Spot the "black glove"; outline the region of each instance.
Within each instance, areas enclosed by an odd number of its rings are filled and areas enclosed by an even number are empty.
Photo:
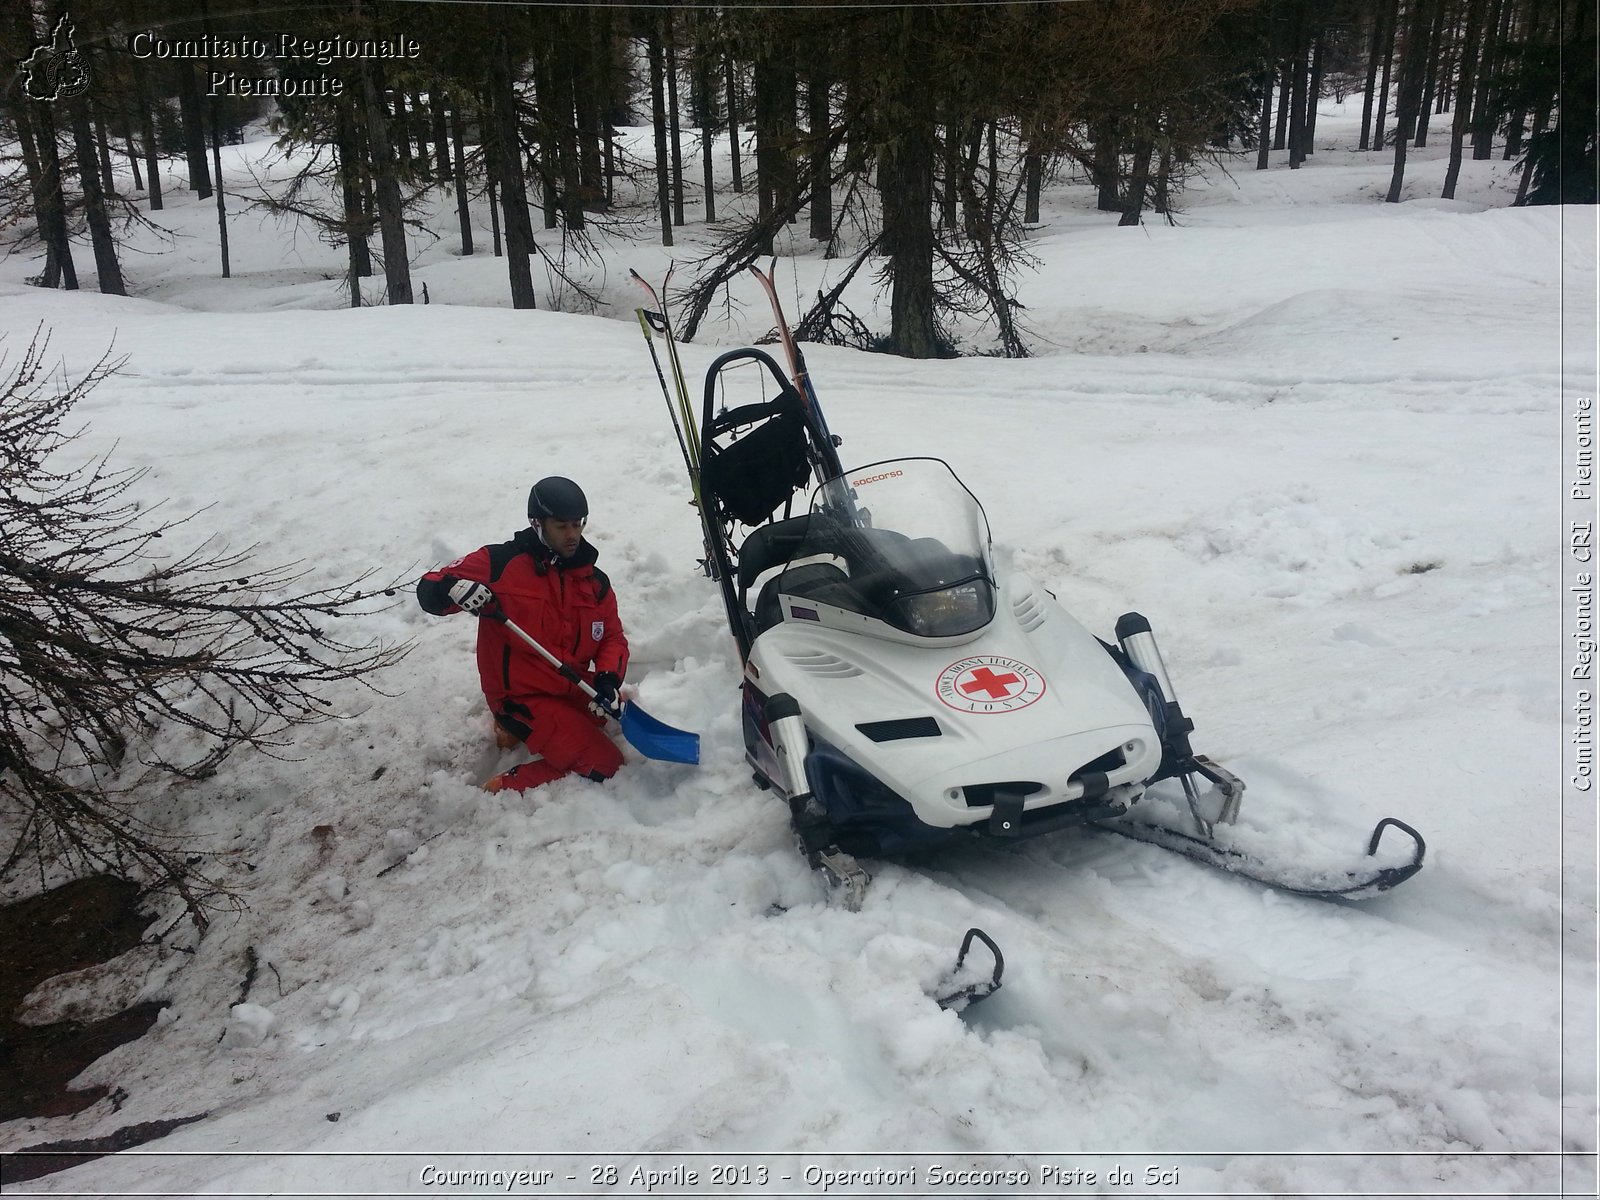
[[[499,609],[494,594],[488,586],[477,582],[446,577],[449,599],[464,611],[477,616],[491,615]]]
[[[592,684],[595,694],[589,705],[590,711],[598,716],[615,716],[620,710],[618,693],[623,679],[613,672],[601,672],[595,678]]]

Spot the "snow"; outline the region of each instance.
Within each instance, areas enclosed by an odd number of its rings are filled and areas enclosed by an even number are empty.
[[[432,304],[345,310],[340,250],[235,209],[232,280],[216,277],[214,207],[167,183],[170,241],[124,259],[135,299],[32,290],[24,257],[0,263],[0,322],[13,355],[41,321],[65,370],[80,376],[111,343],[128,364],[83,402],[80,451],[149,470],[138,495],[274,562],[303,561],[315,586],[371,570],[403,590],[351,634],[415,639],[381,694],[338,692],[347,721],[303,731],[287,760],[241,754],[208,782],[151,793],[155,813],[220,853],[219,873],[248,907],[220,910],[203,939],[167,909],[164,941],[125,957],[137,991],[94,977],[98,990],[167,1005],[156,1028],[83,1073],[127,1093],[75,1116],[0,1125],[0,1150],[106,1134],[133,1122],[211,1113],[163,1140],[26,1184],[42,1193],[471,1192],[422,1177],[435,1170],[554,1170],[556,1179],[477,1190],[622,1194],[635,1167],[663,1173],[655,1191],[711,1192],[710,1167],[743,1152],[792,1195],[1018,1194],[1015,1184],[940,1185],[932,1169],[1026,1169],[1043,1192],[1458,1194],[1594,1191],[1594,810],[1561,808],[1560,452],[1563,374],[1592,379],[1595,230],[1592,210],[1510,209],[1516,181],[1502,161],[1465,163],[1458,202],[1437,202],[1445,148],[1412,153],[1405,204],[1382,205],[1388,158],[1351,151],[1359,110],[1327,105],[1307,167],[1254,173],[1243,159],[1186,192],[1180,225],[1117,229],[1080,182],[1050,188],[1020,293],[1035,358],[918,362],[815,346],[807,359],[847,461],[943,456],[985,504],[998,551],[1103,636],[1128,608],[1150,616],[1203,750],[1247,779],[1246,822],[1312,848],[1398,815],[1428,838],[1427,867],[1399,891],[1355,905],[1294,898],[1110,835],[1066,835],[879,865],[862,913],[834,908],[792,847],[782,807],[750,785],[737,724],[737,667],[715,590],[695,571],[699,533],[638,325],[627,267],[659,280],[671,251],[613,238],[579,274],[601,299],[596,313],[509,310],[502,261],[458,255],[452,201],[440,205],[413,274]],[[639,760],[603,787],[569,779],[519,798],[477,787],[520,754],[495,751],[474,675],[470,621],[427,618],[407,594],[415,574],[516,529],[533,478],[568,473],[590,492],[591,537],[619,591],[641,704],[703,738],[699,769]],[[970,926],[990,932],[1007,956],[1003,990],[959,1016],[931,1001]],[[683,357],[695,393],[710,359],[770,328],[756,289],[739,281]],[[808,250],[778,265],[789,311],[838,265]],[[234,186],[285,166],[256,141],[224,153]],[[916,1170],[916,1186],[808,1181],[806,1171]],[[87,1001],[69,980],[45,983],[28,1003],[35,1021]],[[680,260],[709,240],[693,225],[680,232]]]

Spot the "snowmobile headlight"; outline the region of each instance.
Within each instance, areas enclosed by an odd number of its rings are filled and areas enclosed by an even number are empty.
[[[989,582],[980,579],[934,592],[927,592],[903,598],[895,603],[891,609],[897,626],[917,635],[928,637],[949,637],[971,632],[984,626],[992,619],[994,610],[993,592]]]

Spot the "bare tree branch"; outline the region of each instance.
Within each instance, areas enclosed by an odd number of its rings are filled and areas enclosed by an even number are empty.
[[[370,612],[393,592],[364,575],[346,583],[305,588],[310,571],[297,563],[256,567],[251,546],[234,552],[208,538],[186,551],[168,552],[165,544],[193,518],[156,520],[130,496],[145,472],[113,470],[107,456],[76,466],[59,465],[81,431],[62,427],[74,404],[123,365],[105,356],[76,383],[48,378],[42,366],[48,339],[38,333],[0,385],[0,794],[12,844],[0,867],[0,879],[26,861],[140,873],[182,896],[196,913],[201,895],[212,892],[180,838],[140,817],[134,787],[154,774],[202,780],[240,747],[280,753],[291,729],[338,718],[325,689],[351,681],[382,695],[372,677],[407,654],[408,645],[346,639],[332,631],[338,621]]]

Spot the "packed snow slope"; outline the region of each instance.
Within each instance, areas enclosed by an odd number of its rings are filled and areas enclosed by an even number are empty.
[[[240,754],[210,781],[149,794],[153,814],[220,855],[216,870],[248,908],[218,913],[204,938],[166,909],[159,943],[34,993],[32,1021],[161,998],[161,1023],[84,1073],[127,1094],[75,1116],[0,1125],[0,1150],[102,1135],[135,1122],[210,1113],[158,1143],[27,1184],[56,1193],[420,1191],[418,1151],[608,1154],[914,1151],[964,1161],[1010,1152],[1182,1163],[1181,1193],[1510,1194],[1592,1188],[1593,813],[1560,814],[1561,373],[1592,370],[1592,343],[1561,335],[1562,301],[1593,294],[1593,213],[1508,207],[1516,183],[1503,162],[1467,163],[1459,202],[1437,202],[1442,148],[1412,155],[1407,204],[1381,204],[1388,161],[1352,151],[1354,120],[1330,107],[1305,170],[1219,173],[1188,191],[1180,224],[1118,229],[1080,181],[1052,187],[1019,290],[1036,357],[922,362],[816,346],[808,362],[848,466],[911,454],[944,457],[986,506],[998,552],[1104,637],[1130,608],[1151,617],[1203,750],[1247,780],[1246,815],[1295,839],[1362,838],[1380,816],[1401,816],[1428,838],[1427,868],[1401,890],[1356,906],[1293,898],[1106,834],[1073,834],[879,865],[862,913],[838,910],[794,850],[782,806],[750,785],[737,725],[737,663],[713,586],[696,572],[699,528],[633,307],[627,267],[659,279],[669,251],[613,238],[581,275],[602,300],[594,313],[507,309],[502,260],[459,256],[446,200],[414,271],[430,305],[342,309],[339,252],[249,213],[232,219],[233,279],[216,278],[214,208],[176,190],[160,218],[177,236],[126,259],[135,299],[32,290],[23,258],[0,264],[0,322],[13,355],[39,322],[73,377],[113,345],[127,364],[84,402],[77,453],[148,471],[138,495],[271,562],[302,561],[317,585],[371,572],[400,582],[394,603],[348,632],[413,641],[378,693],[337,692],[349,719],[303,732],[287,760]],[[482,793],[480,782],[519,757],[495,752],[473,667],[471,619],[426,617],[409,595],[417,573],[518,528],[529,483],[550,472],[577,478],[592,499],[590,536],[619,592],[640,703],[704,739],[700,768],[630,760],[606,786],[568,780],[524,796]],[[969,926],[986,929],[1006,952],[1004,990],[960,1017],[929,999]],[[713,355],[771,329],[752,282],[682,352],[694,388]],[[791,310],[838,266],[799,245],[778,267]],[[231,149],[234,185],[275,169],[264,141]],[[390,1154],[388,1159],[227,1157],[263,1150]],[[694,225],[680,233],[680,259],[709,239]],[[238,1008],[250,949],[263,966]],[[865,285],[851,306],[885,324]]]

